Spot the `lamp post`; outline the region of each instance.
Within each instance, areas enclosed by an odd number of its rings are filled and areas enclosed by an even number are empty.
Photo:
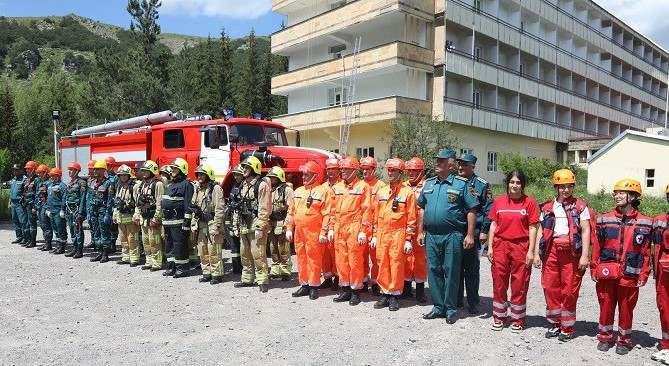
[[[55,166],[58,167],[59,165],[58,142],[57,123],[60,117],[60,111],[58,110],[53,110],[52,112],[53,130],[54,152],[55,160]]]

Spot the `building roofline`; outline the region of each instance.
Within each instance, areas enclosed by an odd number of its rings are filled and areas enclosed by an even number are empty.
[[[637,131],[627,129],[615,138],[601,148],[587,160],[588,164],[590,164],[600,156],[610,149],[625,137],[628,135],[633,135],[646,138],[660,140],[664,141],[669,142],[669,136],[660,135]]]

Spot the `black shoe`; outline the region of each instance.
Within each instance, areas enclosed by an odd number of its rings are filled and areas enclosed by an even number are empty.
[[[105,251],[103,251],[102,256],[100,260],[100,263],[105,263],[109,261],[108,253]]]
[[[210,283],[211,285],[215,285],[223,282],[222,277],[223,276],[212,276]]]
[[[212,276],[210,275],[203,275],[198,281],[202,283],[206,282],[210,282],[212,280]]]
[[[254,287],[255,285],[255,283],[239,282],[235,283],[234,283],[233,287],[238,288],[250,287]]]
[[[34,248],[36,246],[36,242],[34,240],[30,240],[26,246],[24,247],[29,248]]]
[[[289,275],[283,275],[281,276],[280,277],[281,281],[287,281],[291,280],[291,276]]]
[[[362,290],[355,290],[351,292],[351,297],[349,301],[349,305],[354,306],[358,305],[361,301],[359,294],[360,293],[358,292]]]
[[[416,283],[416,294],[415,292],[417,302],[423,304],[421,303],[426,303],[427,299],[426,300],[425,292],[424,283]]]
[[[338,276],[335,276],[333,277],[332,286],[330,287],[331,291],[337,291],[340,289]]]
[[[73,249],[65,254],[65,257],[72,257],[76,254],[77,250],[76,247],[73,247]]]
[[[185,265],[181,265],[177,266],[176,270],[173,276],[173,278],[181,278],[189,276],[189,271],[188,266],[186,263]]]
[[[130,265],[130,267],[137,267],[139,264],[139,262],[131,262]]]
[[[11,244],[18,244],[22,242],[24,240],[21,238],[17,238],[17,239],[11,242]]]
[[[304,285],[290,295],[293,297],[297,297],[308,296],[310,293],[309,286]]]
[[[63,243],[61,243],[57,250],[52,254],[54,254],[59,255],[65,253],[65,244]]]
[[[629,353],[629,348],[623,345],[617,345],[615,351],[616,354],[621,355],[625,355]]]
[[[47,241],[41,250],[44,251],[50,251],[54,248],[52,248],[52,243],[51,241]]]
[[[372,295],[375,296],[379,296],[381,295],[380,288],[378,284],[373,284],[371,287],[372,291]]]
[[[399,310],[399,306],[398,297],[396,296],[392,296],[392,294],[389,298],[389,311],[395,311]]]
[[[374,305],[373,304],[374,309],[381,309],[389,306],[389,300],[388,295],[385,295],[385,294],[377,301],[376,301]]]
[[[258,287],[259,287],[259,291],[262,293],[264,293],[268,292],[268,285],[264,284],[259,284]]]
[[[596,349],[602,352],[606,352],[612,348],[613,346],[613,344],[604,342],[599,342]]]
[[[454,324],[456,321],[457,320],[455,316],[451,316],[453,317],[446,317],[446,323],[449,324]]]
[[[368,284],[368,282],[363,282],[363,289],[362,287],[361,292],[367,292],[369,287]]]
[[[176,267],[174,262],[167,262],[167,270],[161,275],[166,276],[172,276],[174,275],[176,271]]]
[[[72,257],[74,259],[78,259],[83,257],[83,250],[81,249],[77,249]]]
[[[570,333],[566,333],[560,332],[558,336],[558,340],[562,342],[567,342],[575,338],[575,334],[574,332]]]
[[[440,318],[444,318],[445,316],[441,314],[436,313],[431,311],[432,312],[423,315],[423,319],[428,320],[430,320]]]
[[[474,315],[479,314],[479,310],[477,305],[469,305],[468,308],[468,313],[472,315]]]
[[[412,288],[412,281],[404,281],[404,285],[403,290],[400,296],[403,299],[408,299],[413,297]]]
[[[319,287],[319,289],[322,289],[331,288],[331,287],[333,283],[332,278],[328,278],[324,280]]]
[[[116,261],[116,264],[120,265],[124,265],[130,263],[128,262],[127,262],[121,259],[121,260]]]
[[[153,267],[150,265],[145,265],[140,268],[143,270],[149,270]]]
[[[315,300],[319,297],[318,288],[316,287],[310,287],[309,290],[309,299],[311,300]]]
[[[457,308],[463,308],[464,306],[464,302],[460,302],[460,300],[457,304]]]
[[[89,260],[92,262],[102,261],[101,260],[103,256],[103,253],[101,252],[99,253],[94,257]]]
[[[560,332],[560,328],[558,327],[553,327],[551,328],[545,332],[545,338],[549,339],[554,338],[559,336]]]
[[[350,301],[350,300],[352,296],[350,287],[346,286],[344,286],[343,288],[342,286],[342,291],[337,297],[333,298],[333,302],[343,302]]]

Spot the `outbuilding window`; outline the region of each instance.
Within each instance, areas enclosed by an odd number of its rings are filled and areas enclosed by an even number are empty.
[[[646,186],[648,188],[652,188],[654,187],[655,179],[655,169],[647,169],[645,170]]]

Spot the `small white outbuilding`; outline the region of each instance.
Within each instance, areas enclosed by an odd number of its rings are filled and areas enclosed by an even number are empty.
[[[645,132],[626,130],[592,155],[588,161],[588,177],[587,188],[589,193],[597,193],[602,189],[606,192],[611,192],[616,181],[625,178],[638,179],[641,183],[644,195],[663,196],[666,186],[669,182],[669,130],[662,128],[652,128]]]

